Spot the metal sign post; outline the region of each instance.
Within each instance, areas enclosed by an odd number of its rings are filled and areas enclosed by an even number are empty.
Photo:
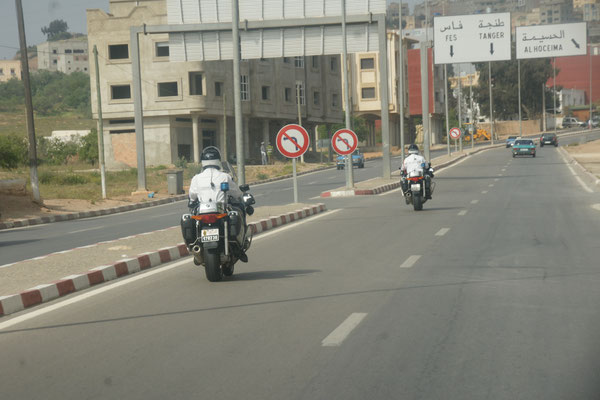
[[[346,21],[346,0],[341,0],[342,30],[342,69],[345,111],[345,128],[350,131],[351,127],[351,107],[349,89],[350,91],[348,72],[347,42]],[[354,186],[354,180],[351,156],[347,158],[346,167],[346,188],[351,190]]]
[[[277,147],[281,154],[292,159],[293,175],[294,203],[298,203],[298,195],[297,172],[296,159],[304,154],[307,150],[310,144],[308,132],[301,125],[290,124],[281,128],[277,135],[276,140]]]

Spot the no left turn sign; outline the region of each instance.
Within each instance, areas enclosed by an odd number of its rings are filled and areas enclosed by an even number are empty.
[[[461,130],[458,128],[452,128],[451,130],[450,128],[449,134],[452,139],[456,139],[460,138],[461,134]]]
[[[281,154],[289,158],[297,158],[304,154],[308,149],[310,142],[308,133],[301,125],[291,124],[283,127],[278,133],[276,140],[277,147]]]
[[[341,155],[348,155],[354,152],[357,147],[358,143],[358,139],[356,134],[352,130],[346,129],[341,129],[334,133],[332,140],[332,146],[334,150],[337,153]]]

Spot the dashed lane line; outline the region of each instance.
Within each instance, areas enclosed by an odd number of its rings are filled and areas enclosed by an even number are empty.
[[[450,228],[443,228],[439,230],[435,235],[436,236],[444,236],[448,231],[449,233]]]
[[[421,255],[410,255],[400,267],[401,268],[412,268],[415,264],[421,257]]]
[[[467,214],[467,210],[461,210],[458,214],[459,216],[463,216]]]
[[[479,200],[475,199],[476,200],[472,200],[471,203],[471,204],[475,204],[479,203]]]
[[[480,193],[484,194],[487,194],[488,192],[489,191],[485,190]]]
[[[340,346],[342,343],[349,335],[362,321],[367,315],[367,313],[352,313],[349,317],[325,338],[322,342],[322,347],[333,347]]]

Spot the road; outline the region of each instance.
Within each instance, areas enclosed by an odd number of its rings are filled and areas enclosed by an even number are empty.
[[[0,266],[74,248],[167,228],[178,224],[180,216],[187,211],[185,201],[165,205],[106,216],[54,223],[0,231],[0,247],[2,247],[2,258]],[[346,185],[344,172],[331,169],[298,177],[299,195],[299,202],[315,202],[321,192]],[[293,202],[293,191],[291,178],[266,184],[252,186],[251,191],[257,199],[257,206],[265,206],[287,204]],[[382,159],[367,162],[364,169],[354,169],[355,182],[371,179],[382,175]],[[587,133],[559,140],[562,145],[575,141],[596,138],[600,138],[600,131],[596,130],[591,134]],[[400,167],[400,158],[395,156],[392,160],[392,172]],[[446,149],[431,151],[431,158],[446,154]],[[576,130],[572,129],[562,132],[572,132]]]
[[[258,236],[249,252],[250,262],[241,266],[232,278],[216,284],[207,282],[202,271],[186,259],[0,320],[0,382],[3,398],[86,399],[115,398],[140,399],[487,399],[596,399],[600,390],[600,359],[598,337],[600,330],[600,250],[597,239],[600,226],[600,194],[587,192],[575,179],[555,147],[543,147],[536,158],[512,158],[508,149],[501,148],[480,153],[436,175],[437,187],[433,200],[418,214],[403,202],[399,192],[335,200],[336,208],[320,216]]]

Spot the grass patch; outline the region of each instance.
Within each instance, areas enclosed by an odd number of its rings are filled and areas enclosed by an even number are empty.
[[[46,116],[34,115],[34,123],[36,136],[50,136],[53,130],[88,130],[96,127],[96,123],[93,119],[85,118],[75,113],[70,112],[57,116]],[[27,130],[25,109],[21,108],[18,112],[2,112],[2,118],[0,118],[0,135],[7,135],[12,134],[27,137]]]

